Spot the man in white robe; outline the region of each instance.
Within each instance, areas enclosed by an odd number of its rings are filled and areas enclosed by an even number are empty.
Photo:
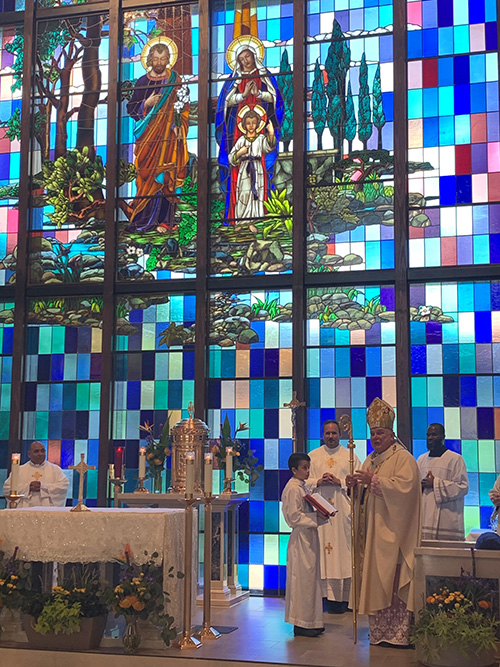
[[[338,421],[328,420],[323,423],[323,445],[309,453],[311,461],[310,475],[311,483],[316,482],[319,491],[338,511],[335,519],[319,527],[321,579],[323,597],[326,598],[326,610],[330,613],[343,613],[347,611],[351,584],[351,504],[344,478],[350,473],[349,451],[340,445],[340,432]],[[354,454],[354,470],[358,469],[362,466],[359,458]]]
[[[346,478],[346,485],[353,490],[355,502],[358,570],[361,574],[361,580],[358,584],[357,607],[360,614],[369,614],[370,643],[391,646],[409,646],[409,635],[415,607],[414,594],[414,550],[420,543],[421,488],[419,471],[414,457],[396,439],[392,429],[395,415],[391,406],[377,397],[369,407],[367,417],[373,451],[364,462],[361,469]]]
[[[64,506],[65,504],[69,481],[62,471],[60,467],[47,461],[45,445],[38,442],[32,442],[28,454],[30,460],[19,468],[19,482],[16,491],[24,496],[19,501],[17,507],[20,509],[28,507],[49,506]],[[4,483],[3,491],[4,495],[10,494],[11,485],[11,474]]]
[[[468,491],[469,487],[466,467],[464,459],[458,453],[448,450],[444,444],[445,434],[444,425],[437,423],[432,423],[427,430],[427,447],[429,451],[421,455],[417,461],[421,477],[422,491],[422,539],[433,540],[464,540],[464,498]]]
[[[285,621],[294,625],[294,636],[318,637],[324,630],[321,589],[320,582],[318,526],[324,522],[305,500],[305,495],[310,491],[305,482],[309,477],[310,459],[306,453],[295,453],[290,456],[288,464],[293,476],[288,482],[282,493],[282,510],[285,521],[292,529],[287,548],[287,570],[285,604]]]

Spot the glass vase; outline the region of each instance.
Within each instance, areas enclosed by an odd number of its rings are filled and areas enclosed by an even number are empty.
[[[162,470],[161,468],[159,469],[154,471],[153,478],[153,492],[156,493],[162,493]]]
[[[138,629],[138,618],[135,616],[126,616],[126,627],[122,639],[125,653],[134,653],[138,651],[141,641],[141,636]]]

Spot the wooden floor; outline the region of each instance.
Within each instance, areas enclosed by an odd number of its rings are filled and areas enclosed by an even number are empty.
[[[183,651],[173,648],[158,650],[144,650],[134,656],[123,656],[120,642],[116,641],[116,646],[102,648],[99,652],[77,653],[38,651],[32,650],[21,644],[11,645],[0,644],[0,666],[5,667],[92,667],[193,667],[215,667],[223,662],[223,667],[249,667],[249,663],[258,663],[263,666],[284,664],[288,665],[342,667],[417,667],[415,651],[369,646],[366,617],[359,617],[358,642],[355,646],[352,640],[352,614],[324,615],[326,632],[319,638],[294,638],[292,627],[284,622],[284,600],[277,598],[253,598],[231,609],[214,609],[212,613],[212,625],[237,626],[237,630],[221,636],[219,640],[205,643],[200,649]],[[196,609],[195,623],[201,623],[201,610]]]

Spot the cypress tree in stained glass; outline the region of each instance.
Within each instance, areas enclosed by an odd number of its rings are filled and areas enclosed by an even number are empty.
[[[383,106],[383,100],[381,90],[380,66],[378,64],[373,83],[373,123],[378,131],[378,143],[377,147],[380,151],[382,148],[382,129],[386,122]]]
[[[283,119],[281,127],[281,136],[284,146],[284,150],[288,152],[290,143],[293,137],[293,94],[292,71],[289,61],[287,48],[283,52],[280,65],[280,75],[278,78],[278,84],[283,100]]]
[[[367,149],[367,143],[372,133],[371,110],[371,105],[369,88],[368,83],[368,71],[365,52],[362,55],[359,76],[359,99],[358,116],[359,126],[358,133],[360,141],[362,142],[365,150]]]
[[[345,137],[348,142],[348,153],[350,154],[352,151],[352,143],[356,135],[357,124],[352,93],[351,84],[349,80],[348,86],[346,102],[346,114],[345,133]]]
[[[323,74],[320,67],[318,58],[315,67],[311,103],[313,123],[318,139],[318,150],[322,150],[322,137],[326,124],[327,99],[326,96],[323,78]]]

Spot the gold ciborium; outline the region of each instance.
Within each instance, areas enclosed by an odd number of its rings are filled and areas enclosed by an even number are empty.
[[[169,493],[185,494],[186,490],[186,454],[194,451],[195,457],[194,495],[203,493],[202,484],[202,476],[203,458],[208,440],[209,428],[203,421],[194,417],[194,407],[191,401],[188,407],[189,417],[180,421],[171,429],[172,441],[172,480]]]

